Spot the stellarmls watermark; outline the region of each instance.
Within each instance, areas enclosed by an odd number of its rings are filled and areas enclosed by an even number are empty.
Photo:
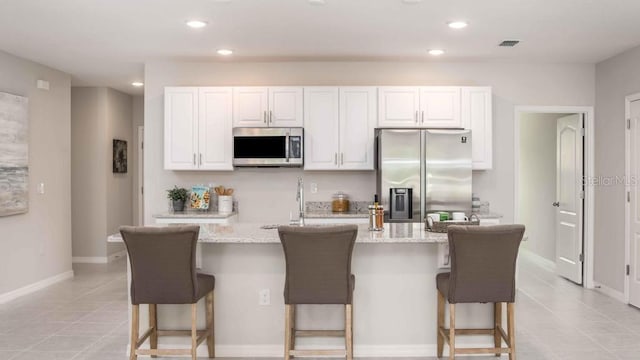
[[[587,177],[583,177],[582,185],[587,186],[617,186],[621,185],[628,186],[636,186],[638,183],[638,178],[634,176],[626,177],[628,176],[603,176]]]

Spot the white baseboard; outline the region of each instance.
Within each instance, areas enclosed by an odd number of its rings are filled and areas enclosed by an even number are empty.
[[[42,280],[37,282],[17,289],[0,295],[0,304],[6,303],[15,299],[34,292],[45,288],[50,286],[54,284],[74,277],[74,271],[68,271]]]
[[[108,262],[110,263],[116,260],[121,258],[126,257],[127,253],[126,249],[118,252],[112,254],[108,256]]]
[[[552,261],[531,251],[531,250],[524,248],[520,248],[520,252],[522,256],[526,257],[537,265],[551,272],[556,273],[556,264]]]
[[[82,263],[101,264],[105,264],[109,262],[109,261],[108,257],[72,257],[72,262],[75,263]]]
[[[626,303],[624,293],[606,286],[596,282],[594,282],[594,290],[613,298],[621,302]]]

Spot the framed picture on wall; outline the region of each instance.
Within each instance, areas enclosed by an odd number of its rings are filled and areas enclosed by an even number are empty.
[[[113,139],[113,173],[127,173],[127,141],[123,140]]]

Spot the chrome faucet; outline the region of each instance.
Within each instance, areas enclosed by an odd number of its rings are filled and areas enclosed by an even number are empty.
[[[304,186],[303,178],[298,176],[297,191],[296,200],[298,201],[299,209],[299,214],[298,223],[297,225],[303,226],[304,224]]]

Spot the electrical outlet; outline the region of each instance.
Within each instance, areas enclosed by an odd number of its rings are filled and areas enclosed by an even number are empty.
[[[266,306],[271,304],[270,299],[270,290],[268,289],[261,289],[259,293],[259,305]]]
[[[311,193],[315,194],[316,193],[318,192],[318,184],[316,183],[311,183],[310,186]]]

